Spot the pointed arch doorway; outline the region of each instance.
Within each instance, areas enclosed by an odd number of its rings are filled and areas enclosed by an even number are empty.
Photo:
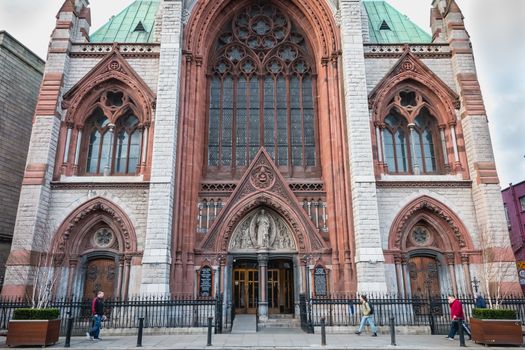
[[[229,255],[231,263],[231,290],[232,306],[237,314],[255,314],[258,310],[260,315],[263,319],[273,314],[294,314],[296,302],[298,298],[296,291],[298,262],[295,241],[290,229],[281,216],[273,210],[265,207],[260,207],[247,214],[236,227],[229,245]]]

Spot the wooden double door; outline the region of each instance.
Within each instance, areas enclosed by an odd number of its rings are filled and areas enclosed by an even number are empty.
[[[439,262],[433,257],[418,256],[410,258],[408,265],[412,295],[418,297],[429,297],[429,293],[431,297],[440,296],[439,269]]]
[[[408,266],[410,281],[410,285],[414,302],[414,310],[416,315],[425,316],[431,314],[438,315],[442,314],[440,299],[439,263],[435,258],[420,256],[410,258]]]
[[[293,272],[291,263],[274,262],[270,262],[268,266],[266,278],[266,292],[269,314],[290,313],[294,313]],[[259,270],[257,266],[249,267],[234,267],[233,274],[233,301],[236,313],[241,314],[255,314],[258,306],[260,287]]]
[[[111,298],[114,294],[117,275],[116,264],[114,259],[102,258],[88,261],[86,269],[86,274],[84,286],[84,298],[89,299],[93,298],[98,291],[103,291],[105,295],[105,298]]]

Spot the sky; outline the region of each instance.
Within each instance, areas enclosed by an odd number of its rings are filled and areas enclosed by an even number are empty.
[[[525,30],[522,24],[525,12],[525,0],[456,0],[465,17],[466,27],[471,37],[480,82],[487,111],[497,167],[502,187],[525,180]],[[6,30],[21,42],[41,57],[45,59],[50,34],[55,24],[55,16],[64,0],[0,0],[0,30]],[[430,10],[431,0],[388,0],[389,3],[405,14],[429,33]],[[131,0],[90,0],[92,15],[92,31],[99,27],[111,17],[133,1]]]

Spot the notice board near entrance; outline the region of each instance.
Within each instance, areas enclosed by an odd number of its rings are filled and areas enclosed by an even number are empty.
[[[212,296],[213,288],[213,272],[211,267],[209,266],[204,266],[200,269],[199,274],[199,296],[204,297],[208,297]]]
[[[326,269],[319,265],[314,268],[314,291],[316,296],[326,296],[327,294],[327,276]]]

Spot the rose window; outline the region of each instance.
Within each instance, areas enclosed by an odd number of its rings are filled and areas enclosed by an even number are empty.
[[[109,228],[100,228],[102,229],[97,230],[94,236],[94,241],[96,246],[100,248],[107,248],[109,247],[113,244],[114,240],[114,236],[112,232]]]
[[[420,246],[424,246],[429,244],[430,242],[430,235],[428,231],[428,230],[423,227],[418,226],[413,230],[412,235],[412,239],[415,244]]]

